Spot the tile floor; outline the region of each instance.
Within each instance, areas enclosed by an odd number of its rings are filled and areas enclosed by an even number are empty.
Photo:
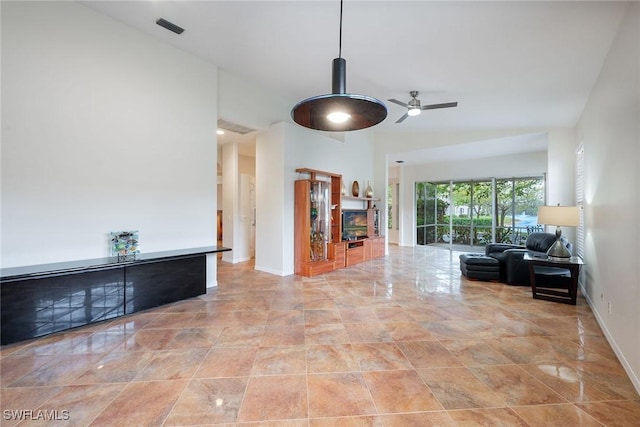
[[[17,414],[31,419],[20,425],[103,426],[199,425],[312,427],[331,426],[640,426],[640,398],[608,344],[583,297],[573,306],[531,299],[530,288],[467,280],[459,275],[457,253],[431,248],[402,248],[390,246],[390,256],[314,278],[281,277],[253,271],[251,263],[233,265],[218,263],[219,287],[200,297],[84,328],[1,348],[1,425],[18,425]],[[36,418],[59,418],[54,422]]]

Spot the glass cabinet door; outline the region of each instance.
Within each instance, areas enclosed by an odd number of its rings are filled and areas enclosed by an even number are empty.
[[[318,261],[328,259],[328,243],[331,238],[331,202],[330,183],[323,181],[312,181],[310,188],[310,216],[311,220],[310,237],[310,261]]]

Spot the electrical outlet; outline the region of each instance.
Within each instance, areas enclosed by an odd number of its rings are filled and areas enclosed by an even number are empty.
[[[608,314],[612,314],[612,304],[609,300],[607,307],[608,311]]]

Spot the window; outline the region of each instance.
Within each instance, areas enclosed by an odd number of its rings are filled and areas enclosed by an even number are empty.
[[[576,230],[576,254],[582,258],[584,258],[585,225],[584,216],[584,145],[581,143],[576,152],[576,205],[578,206],[580,214],[580,223]]]
[[[542,226],[537,224],[537,208],[545,203],[545,181],[544,177],[524,177],[505,179],[488,179],[467,181],[429,182],[418,182],[415,187],[417,239],[417,245],[440,244],[474,246],[479,250],[488,243],[493,242],[522,244],[530,232],[543,230]]]

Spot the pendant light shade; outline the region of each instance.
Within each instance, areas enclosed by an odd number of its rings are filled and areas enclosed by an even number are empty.
[[[333,78],[332,85],[333,93],[312,97],[299,102],[292,110],[292,117],[295,122],[305,127],[317,130],[328,131],[349,131],[363,129],[376,125],[385,119],[387,115],[386,106],[378,99],[363,95],[345,93],[346,81],[346,61],[342,58],[334,58],[333,63]]]
[[[387,115],[387,108],[380,100],[365,95],[351,94],[346,93],[346,61],[341,57],[333,59],[332,86],[332,93],[313,97],[304,100],[295,105],[291,112],[292,119],[300,125],[312,129],[324,131],[350,131],[364,129],[375,125],[383,121]],[[340,24],[340,53],[341,51],[342,17],[342,1],[341,1]]]

